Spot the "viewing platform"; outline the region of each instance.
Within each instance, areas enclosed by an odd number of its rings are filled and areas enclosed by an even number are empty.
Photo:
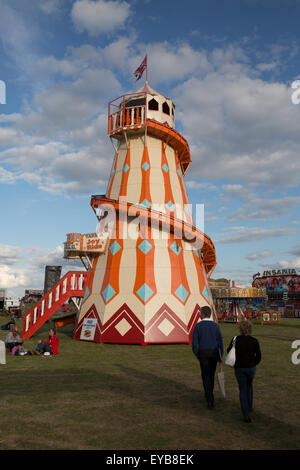
[[[126,94],[110,102],[108,106],[108,136],[118,139],[121,139],[124,133],[131,135],[138,132],[139,130],[144,129],[145,135],[151,135],[162,140],[167,144],[174,148],[177,153],[183,175],[185,174],[191,162],[190,149],[187,141],[180,133],[175,130],[175,106],[172,101],[156,92],[148,86],[144,86],[143,91],[132,94]]]

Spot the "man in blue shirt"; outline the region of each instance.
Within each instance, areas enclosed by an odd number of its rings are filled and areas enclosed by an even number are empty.
[[[214,387],[214,381],[217,362],[222,360],[223,352],[223,341],[219,325],[211,319],[211,308],[205,305],[201,310],[201,321],[195,325],[192,341],[192,348],[193,352],[198,359],[200,363],[201,372],[203,385],[208,408],[212,408],[214,405],[214,397],[213,393]]]

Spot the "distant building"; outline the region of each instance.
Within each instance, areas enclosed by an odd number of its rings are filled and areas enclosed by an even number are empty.
[[[25,294],[24,301],[26,303],[37,303],[41,300],[44,295],[44,291],[42,290],[36,290],[30,289],[32,290],[25,290]]]
[[[11,310],[15,308],[19,308],[20,306],[20,299],[16,298],[13,298],[9,297],[11,298],[5,298],[4,303],[4,309],[9,312]]]
[[[276,270],[272,270],[265,270],[263,274],[257,273],[253,276],[253,281],[252,286],[258,288],[263,288],[266,290],[266,294],[268,298],[268,304],[280,310],[283,315],[290,316],[300,317],[300,269],[284,269]]]
[[[223,278],[221,279],[210,279],[209,282],[210,288],[217,313],[222,314],[226,313],[232,310],[233,304],[241,307],[244,312],[249,312],[263,304],[266,297],[266,290],[260,287],[256,288],[256,287],[247,288],[243,287],[236,287],[235,282]]]
[[[209,286],[212,288],[230,288],[231,282],[230,280],[224,278],[221,278],[217,279],[209,279]]]
[[[3,310],[4,306],[4,303],[6,295],[6,289],[0,289],[0,310]]]
[[[46,266],[45,269],[44,293],[45,296],[59,281],[61,277],[61,274],[62,266]]]

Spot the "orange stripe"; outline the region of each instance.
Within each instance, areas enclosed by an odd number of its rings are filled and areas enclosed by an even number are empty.
[[[202,261],[201,257],[200,250],[197,250],[197,251],[199,255],[198,257],[197,255],[194,249],[193,248],[192,252],[195,265],[197,273],[199,289],[199,292],[203,298],[207,301],[203,296],[202,293],[206,285],[203,272],[202,266]]]
[[[155,246],[154,242],[150,237],[151,230],[148,226],[145,231],[145,239],[139,234],[136,245],[137,264],[136,267],[136,276],[134,288],[134,293],[139,300],[140,301],[145,304],[150,301],[157,292],[154,269],[154,262]],[[144,289],[147,294],[144,300],[140,290],[140,296],[138,292],[140,288]],[[140,249],[144,247],[144,251]],[[141,247],[139,246],[144,243]]]
[[[151,205],[153,203],[152,202],[150,190],[150,162],[148,150],[147,146],[144,146],[143,156],[142,159],[141,166],[142,180],[141,193],[139,203],[142,203],[146,198]],[[143,167],[144,164],[148,164],[149,168],[145,170]]]
[[[100,255],[99,255],[95,257],[92,262],[92,266],[89,274],[88,281],[86,288],[87,289],[89,290],[89,294],[84,300],[82,304],[82,306],[88,300],[92,293],[92,292],[94,277],[97,265]]]
[[[119,279],[120,267],[121,259],[123,251],[123,240],[120,238],[114,238],[116,239],[111,239],[108,248],[108,253],[107,258],[106,269],[100,292],[105,304],[107,304],[120,292],[119,285]],[[120,224],[119,220],[116,223],[116,233],[121,233]],[[117,231],[120,230],[120,232]]]
[[[186,274],[182,241],[174,238],[174,235],[170,235],[170,238],[168,244],[168,248],[171,266],[171,289],[172,293],[179,301],[185,305],[187,301],[190,294],[189,286]]]
[[[170,177],[170,170],[166,156],[165,151],[164,143],[162,140],[162,153],[161,166],[161,170],[163,174],[164,179],[165,195],[165,209],[167,213],[175,216],[176,212],[175,205],[175,203],[172,191]],[[172,202],[174,206],[174,210],[170,211],[167,205],[170,201]],[[166,170],[165,172],[164,168],[168,168],[167,172]]]
[[[108,188],[107,193],[107,197],[110,197],[113,183],[115,178],[116,171],[118,159],[118,153],[116,153],[114,162],[113,167],[112,173],[110,179]]]
[[[123,197],[127,195],[127,188],[128,180],[130,169],[130,143],[129,145],[124,164],[122,170],[122,179],[120,188],[119,197],[122,196],[124,196]]]
[[[193,223],[192,218],[186,211],[184,207],[185,205],[189,204],[189,200],[188,200],[186,192],[185,187],[183,180],[183,176],[181,170],[180,164],[175,151],[174,152],[174,156],[176,164],[176,171],[180,186],[181,190],[183,205],[183,210],[186,217],[186,221],[191,224]]]

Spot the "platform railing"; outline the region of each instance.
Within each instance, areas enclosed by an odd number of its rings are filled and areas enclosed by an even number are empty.
[[[145,108],[146,110],[145,104],[140,106],[126,107],[119,110],[109,115],[108,122],[108,130],[109,136],[119,131],[124,128],[129,128],[137,126],[141,126],[145,124],[146,118],[145,120],[146,113]]]

